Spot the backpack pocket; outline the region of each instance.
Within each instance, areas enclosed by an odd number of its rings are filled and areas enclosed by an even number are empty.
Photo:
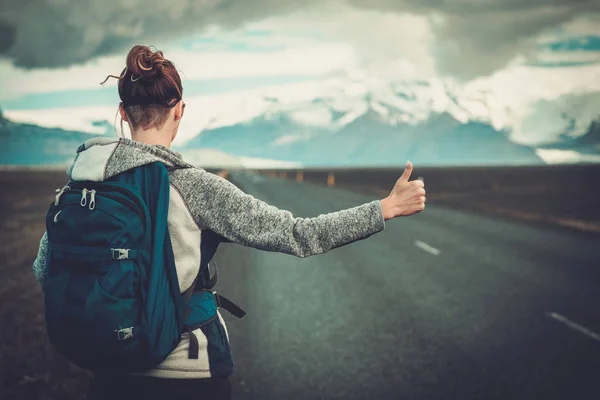
[[[94,286],[85,303],[85,313],[89,330],[89,334],[96,339],[95,343],[102,343],[106,346],[105,350],[109,350],[113,346],[121,346],[124,341],[134,338],[137,335],[132,335],[124,339],[119,337],[118,332],[124,329],[139,327],[140,307],[139,300],[135,298],[122,298],[116,297],[108,293],[100,284],[96,279]]]
[[[86,349],[86,357],[97,370],[107,367],[113,370],[121,368],[130,368],[128,360],[135,360],[143,348],[143,334],[140,321],[140,301],[135,298],[121,298],[113,296],[102,287],[97,279],[85,303],[86,333],[91,342],[94,343],[94,347]]]
[[[213,295],[208,291],[201,292],[197,292],[192,295],[190,301],[188,302],[191,309],[191,311],[185,321],[186,325],[192,329],[196,329],[208,323],[216,318],[217,308]]]
[[[101,290],[108,296],[118,299],[129,299],[134,298],[138,295],[139,288],[138,288],[140,280],[138,266],[134,260],[120,260],[112,265],[108,270],[108,271],[98,282]]]

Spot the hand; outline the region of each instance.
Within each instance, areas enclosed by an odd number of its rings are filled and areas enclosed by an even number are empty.
[[[408,182],[413,169],[413,164],[409,161],[402,175],[396,182],[389,196],[381,201],[385,221],[386,220],[401,216],[411,216],[424,210],[426,201],[424,183],[419,180]]]

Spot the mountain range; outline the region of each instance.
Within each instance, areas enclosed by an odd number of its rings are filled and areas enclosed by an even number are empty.
[[[488,87],[466,90],[438,81],[417,81],[392,83],[376,79],[338,79],[313,87],[295,87],[294,92],[270,97],[257,94],[235,108],[213,118],[200,134],[185,142],[182,148],[218,148],[233,155],[269,158],[298,162],[308,166],[380,166],[401,165],[408,159],[421,165],[529,165],[547,162],[538,154],[540,150],[571,151],[576,160],[579,153],[600,157],[600,139],[597,132],[599,112],[592,106],[600,97],[600,92],[560,96],[550,100],[530,101],[525,108],[513,109]]]
[[[199,164],[208,159],[205,163],[245,165],[238,160],[277,160],[309,167],[326,166],[362,166],[367,167],[403,165],[408,159],[419,165],[533,165],[554,161],[545,155],[569,152],[569,163],[583,160],[600,162],[600,121],[594,105],[600,98],[600,92],[591,92],[578,95],[570,93],[549,99],[533,99],[511,106],[502,96],[502,92],[485,85],[466,89],[441,81],[425,81],[391,82],[372,78],[329,77],[325,82],[296,84],[286,91],[253,93],[214,114],[208,123],[197,122],[193,113],[186,113],[188,126],[197,126],[197,133],[173,148],[193,158],[187,161]],[[86,133],[14,122],[4,119],[0,110],[0,134],[3,144],[0,154],[0,164],[63,164],[72,158],[78,145],[91,137]],[[106,135],[114,135],[112,123],[101,119],[92,121],[95,132],[104,131]],[[188,109],[193,107],[195,101],[190,98]]]
[[[1,140],[0,153],[0,165],[63,165],[71,162],[79,145],[90,138],[91,134],[57,128],[45,128],[33,124],[15,123],[5,118],[0,109],[0,136]],[[103,120],[97,124],[104,124]]]
[[[449,113],[437,114],[418,124],[402,122],[392,124],[371,108],[359,117],[341,126],[340,122],[347,114],[334,115],[333,125],[336,129],[326,126],[308,126],[300,123],[288,114],[262,115],[244,123],[207,130],[186,143],[184,148],[217,148],[234,155],[293,161],[308,166],[390,166],[401,165],[409,159],[420,165],[513,165],[542,164],[543,160],[537,156],[533,148],[515,143],[508,139],[508,132],[496,130],[488,124],[475,121],[459,122]]]

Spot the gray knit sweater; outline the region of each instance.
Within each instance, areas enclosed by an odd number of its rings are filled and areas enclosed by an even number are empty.
[[[383,230],[385,225],[380,201],[376,200],[356,207],[310,218],[294,217],[291,212],[274,207],[245,193],[229,181],[183,161],[180,154],[162,146],[149,145],[128,139],[99,137],[89,140],[80,147],[67,175],[74,180],[102,181],[127,170],[159,160],[168,166],[181,167],[170,172],[171,188],[168,221],[169,233],[172,241],[181,292],[190,287],[199,270],[200,262],[200,243],[202,230],[209,229],[235,243],[267,251],[279,252],[304,257],[320,254],[369,236]],[[184,338],[168,358],[155,369],[146,373],[151,376],[174,378],[202,378],[211,376],[206,349],[207,343],[201,330],[193,333],[199,338],[202,356],[192,360],[187,358],[188,340]],[[46,234],[43,235],[33,268],[38,282],[43,283],[48,248]]]

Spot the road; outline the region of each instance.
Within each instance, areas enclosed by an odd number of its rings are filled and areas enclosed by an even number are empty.
[[[222,246],[216,256],[221,279],[217,288],[249,312],[241,321],[225,313],[236,364],[234,379],[234,399],[431,399],[600,399],[600,240],[593,236],[561,228],[529,224],[441,208],[429,203],[426,211],[416,216],[387,221],[385,230],[365,240],[305,259],[228,244]],[[232,180],[246,192],[277,207],[292,211],[295,216],[309,217],[359,205],[377,199],[345,190],[239,173],[232,175]]]

